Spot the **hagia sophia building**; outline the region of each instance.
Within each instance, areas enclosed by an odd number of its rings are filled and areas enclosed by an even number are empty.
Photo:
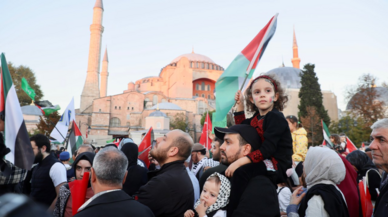
[[[81,97],[80,109],[76,109],[76,122],[84,136],[88,132],[87,140],[99,146],[105,145],[107,140],[117,137],[131,137],[139,145],[141,138],[141,134],[145,132],[152,126],[154,130],[155,138],[166,133],[170,130],[170,122],[178,115],[185,118],[188,124],[188,131],[197,142],[202,130],[200,121],[205,112],[215,110],[215,83],[225,69],[207,56],[193,52],[179,56],[163,67],[159,74],[150,77],[146,77],[134,82],[129,82],[123,93],[107,96],[109,73],[109,61],[107,49],[105,49],[102,61],[102,67],[100,72],[101,44],[103,31],[102,20],[104,9],[102,0],[96,0],[93,10],[93,21],[90,27],[91,31],[87,75]],[[282,66],[269,71],[269,75],[274,73],[285,87],[290,98],[286,108],[283,112],[286,115],[297,115],[299,101],[298,94],[301,86],[300,79],[300,59],[298,55],[298,48],[294,31],[292,68]],[[338,109],[336,95],[329,91],[322,91],[325,109],[328,110],[331,120],[338,120]]]

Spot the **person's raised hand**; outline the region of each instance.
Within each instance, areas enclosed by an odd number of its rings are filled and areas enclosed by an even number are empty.
[[[238,90],[235,95],[235,99],[237,107],[237,111],[242,111],[244,110],[243,95],[240,90]]]
[[[184,217],[194,217],[195,215],[193,211],[192,210],[188,210],[184,213]]]
[[[292,195],[290,201],[290,206],[291,204],[298,205],[304,197],[306,193],[302,191],[305,191],[303,190],[303,186],[301,186],[295,190]]]

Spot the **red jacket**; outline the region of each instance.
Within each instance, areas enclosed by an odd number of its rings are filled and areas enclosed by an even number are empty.
[[[346,174],[345,178],[338,186],[338,187],[342,192],[345,198],[348,208],[349,216],[352,217],[359,217],[360,215],[360,209],[359,196],[357,186],[357,174],[353,167],[344,156],[339,155],[341,158],[346,168]]]

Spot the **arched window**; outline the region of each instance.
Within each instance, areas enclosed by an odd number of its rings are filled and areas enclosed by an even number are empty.
[[[155,106],[158,102],[158,97],[159,96],[155,95],[153,97],[153,103]]]
[[[129,107],[127,107],[127,110],[129,110]]]
[[[99,109],[99,112],[101,112],[101,109]]]
[[[161,129],[161,123],[159,122],[157,122],[157,129]]]
[[[196,90],[199,90],[199,84],[196,84]]]
[[[206,63],[206,69],[209,69],[209,63]]]
[[[205,90],[205,82],[202,82],[201,87],[202,90]]]
[[[134,107],[132,107],[132,112],[134,109]]]
[[[117,106],[115,106],[115,111],[117,108]]]
[[[114,117],[110,119],[110,126],[112,127],[116,127],[121,126],[121,122],[119,118],[115,117]]]
[[[196,95],[198,98],[198,93]]]
[[[202,69],[206,68],[204,67],[204,63],[202,63],[201,66]]]
[[[200,63],[196,62],[196,68],[199,68],[199,64]]]
[[[204,93],[203,95],[202,93],[202,97],[205,97]]]
[[[121,110],[121,106],[119,106],[119,110]]]
[[[211,99],[211,97],[212,96],[208,95],[208,99]]]
[[[207,85],[207,91],[211,91],[210,86],[211,85]]]
[[[214,69],[214,65],[212,63],[211,68],[213,71]]]
[[[190,62],[190,68],[193,68],[193,62]]]

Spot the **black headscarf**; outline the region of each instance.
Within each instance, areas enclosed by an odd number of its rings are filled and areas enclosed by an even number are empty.
[[[93,165],[93,161],[95,156],[95,153],[89,152],[84,152],[80,154],[79,154],[75,160],[74,161],[72,165],[72,167],[74,170],[74,171],[76,170],[76,166],[80,160],[85,160],[89,161],[91,165]]]
[[[128,172],[126,180],[123,186],[123,191],[124,191],[129,195],[133,195],[137,192],[140,187],[147,183],[148,179],[147,178],[147,169],[138,165],[137,163],[138,157],[138,146],[135,144],[131,142],[127,143],[126,143],[122,146],[121,150],[126,156],[128,160],[128,166],[127,170]]]
[[[366,175],[366,172],[370,169],[376,169],[377,171],[377,167],[373,164],[372,160],[368,157],[368,155],[363,152],[359,150],[355,150],[347,155],[346,158],[351,164],[357,168],[358,180],[362,179],[362,177]]]

